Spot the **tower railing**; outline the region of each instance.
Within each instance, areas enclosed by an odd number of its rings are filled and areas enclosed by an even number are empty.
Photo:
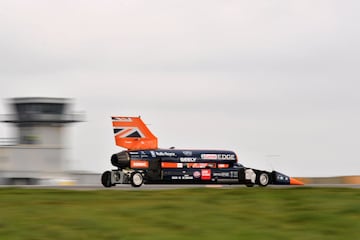
[[[85,113],[58,114],[36,113],[27,113],[25,114],[6,114],[0,115],[0,122],[12,123],[33,122],[49,122],[64,123],[79,122],[83,122],[85,119]]]

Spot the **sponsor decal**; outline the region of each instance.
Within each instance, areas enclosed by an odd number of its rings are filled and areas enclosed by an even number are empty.
[[[236,158],[234,154],[218,154],[218,160],[236,160]]]
[[[193,180],[194,179],[193,176],[183,176],[183,178],[181,179],[186,180]]]
[[[183,154],[186,156],[192,156],[192,151],[183,151]]]
[[[117,122],[132,122],[132,119],[128,117],[112,117],[112,121]]]
[[[151,156],[155,158],[156,156],[155,152],[154,151],[150,151]]]
[[[148,168],[149,166],[149,162],[147,161],[137,160],[133,160],[131,161],[130,162],[130,167],[133,168]]]
[[[194,178],[200,178],[201,174],[199,171],[195,171],[193,174]]]
[[[196,162],[196,158],[186,157],[181,157],[180,160],[182,162]]]
[[[209,169],[202,169],[201,172],[201,180],[211,180],[211,170]]]
[[[236,160],[236,158],[235,154],[201,154],[201,158],[207,160]]]
[[[215,168],[216,166],[216,164],[214,163],[190,163],[189,162],[188,167],[193,168]]]
[[[215,177],[229,178],[236,179],[238,178],[238,172],[236,171],[232,171],[230,172],[214,172],[213,175]]]
[[[130,155],[138,155],[140,153],[136,152],[129,152]]]
[[[218,168],[229,168],[229,164],[218,164]]]
[[[161,165],[162,168],[183,168],[183,163],[166,162],[162,162]]]
[[[236,171],[231,171],[230,174],[232,178],[238,178],[238,172]]]
[[[174,180],[192,180],[195,178],[192,176],[186,175],[184,176],[172,176],[171,179]]]
[[[143,151],[141,151],[140,154],[140,158],[145,159],[149,158],[149,157],[148,153],[147,153]]]
[[[228,172],[216,172],[212,174],[214,175],[212,176],[217,177],[230,177],[230,173]]]
[[[217,154],[201,154],[201,158],[207,160],[217,160]]]
[[[156,154],[156,156],[163,157],[176,157],[176,153],[170,152],[155,152]]]

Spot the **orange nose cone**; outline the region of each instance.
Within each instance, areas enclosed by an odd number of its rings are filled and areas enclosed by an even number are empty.
[[[290,185],[304,185],[304,183],[294,178],[290,178]]]

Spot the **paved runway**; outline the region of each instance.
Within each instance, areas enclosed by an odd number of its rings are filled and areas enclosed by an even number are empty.
[[[34,189],[54,189],[77,190],[131,190],[135,191],[152,190],[165,190],[178,189],[201,188],[219,188],[223,189],[240,188],[246,188],[246,185],[226,185],[228,184],[220,185],[215,185],[185,184],[154,184],[144,185],[139,188],[135,188],[128,184],[118,185],[114,187],[110,188],[105,188],[101,185],[88,185],[66,186],[56,186],[50,185],[52,186],[40,185],[0,185],[0,188],[9,187],[14,187]],[[269,188],[278,189],[291,188],[311,187],[316,188],[353,188],[360,189],[360,184],[308,184],[303,186],[275,185],[270,185],[266,187]]]

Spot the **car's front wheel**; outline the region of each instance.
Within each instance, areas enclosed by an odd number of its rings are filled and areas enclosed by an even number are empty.
[[[144,182],[143,175],[139,172],[133,172],[130,177],[130,181],[132,186],[135,187],[140,187],[143,183]]]
[[[269,174],[265,172],[261,172],[258,177],[258,182],[259,186],[264,187],[266,187],[270,182],[270,176]]]

